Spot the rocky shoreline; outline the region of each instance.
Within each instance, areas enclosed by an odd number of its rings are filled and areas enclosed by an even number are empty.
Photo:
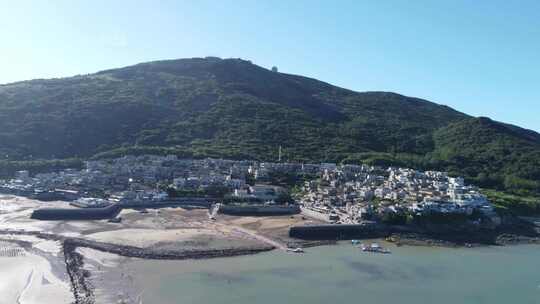
[[[453,247],[466,247],[489,246],[503,246],[512,245],[535,244],[540,244],[540,237],[533,237],[511,234],[502,234],[495,236],[493,241],[484,241],[474,238],[455,240],[450,240],[446,237],[445,239],[418,233],[394,233],[387,237],[386,236],[386,241],[393,243],[398,246],[408,245],[409,246],[422,246]]]
[[[94,288],[88,279],[91,275],[88,271],[84,270],[84,259],[82,255],[75,250],[80,247],[89,248],[100,251],[119,255],[125,257],[148,259],[162,259],[173,260],[196,259],[204,259],[222,257],[229,257],[254,254],[274,250],[274,246],[263,246],[244,248],[211,249],[201,250],[169,251],[157,250],[150,248],[143,248],[99,242],[76,238],[73,238],[64,240],[64,254],[66,261],[66,265],[70,278],[75,299],[75,304],[95,304]]]
[[[504,224],[497,227],[478,227],[471,225],[455,226],[447,224],[433,224],[421,226],[413,225],[386,225],[382,224],[368,225],[351,224],[347,225],[316,225],[291,227],[290,237],[300,239],[304,242],[312,243],[333,241],[357,239],[378,239],[382,238],[397,245],[455,247],[462,247],[485,246],[491,245],[496,246],[524,244],[540,244],[540,227],[533,222],[514,217],[506,217]]]
[[[540,244],[540,227],[530,222],[514,217],[506,219],[507,223],[495,229],[469,229],[459,230],[437,227],[429,227],[429,229],[421,229],[405,232],[393,232],[385,239],[398,245],[425,246],[457,247],[492,246],[498,246],[528,244]]]
[[[147,259],[165,259],[169,260],[202,259],[248,255],[274,250],[275,246],[265,245],[246,247],[214,249],[210,248],[202,250],[165,250],[150,248],[142,248],[131,246],[114,244],[73,237],[69,237],[39,232],[20,231],[8,230],[0,230],[0,234],[23,235],[35,236],[43,239],[61,241],[65,263],[75,301],[75,304],[95,304],[94,287],[89,279],[92,273],[84,269],[84,257],[76,251],[77,248],[83,247],[114,254],[125,257]]]
[[[72,237],[49,233],[34,231],[8,230],[0,230],[0,234],[21,235],[29,235],[48,240],[59,241],[62,247],[67,272],[76,304],[96,304],[95,292],[96,290],[92,283],[90,270],[85,269],[85,258],[76,248],[87,248],[124,257],[133,258],[165,260],[202,259],[247,255],[274,250],[274,246],[266,244],[219,248],[205,247],[198,249],[192,249],[179,248],[174,250],[152,247],[138,247],[97,241],[79,237]],[[463,229],[463,227],[451,227],[444,225],[425,227],[399,226],[379,226],[364,230],[358,235],[358,239],[383,238],[399,246],[405,245],[414,246],[463,247],[472,247],[490,245],[540,244],[540,228],[530,222],[516,218],[512,218],[503,225],[495,229]],[[316,238],[290,238],[285,242],[288,247],[312,247],[336,244],[338,240],[351,238],[333,238],[322,239],[315,236],[320,236],[317,232],[309,235]],[[357,227],[350,227],[353,234],[357,232]],[[348,227],[336,224],[332,231],[339,226]],[[346,235],[350,237],[354,235]]]
[[[91,274],[83,269],[84,263],[84,257],[76,251],[77,247],[73,244],[68,244],[64,243],[63,248],[66,267],[70,281],[72,290],[75,300],[75,304],[95,304],[94,289],[88,278]]]
[[[169,259],[173,260],[192,259],[201,259],[221,257],[228,257],[242,255],[248,255],[273,250],[275,247],[268,245],[264,245],[241,248],[212,249],[212,248],[201,250],[166,250],[150,248],[145,248],[107,243],[84,239],[78,238],[69,238],[64,241],[64,246],[83,247],[89,248],[104,252],[115,254],[126,257],[149,259]]]

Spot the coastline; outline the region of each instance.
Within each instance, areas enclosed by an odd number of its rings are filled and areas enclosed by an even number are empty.
[[[218,249],[209,248],[205,250],[170,251],[166,252],[149,248],[144,248],[91,241],[82,239],[66,239],[63,244],[66,266],[71,281],[76,304],[91,304],[96,303],[95,298],[95,288],[89,279],[92,275],[85,267],[85,257],[81,253],[77,252],[77,248],[85,248],[95,250],[103,253],[114,254],[121,257],[135,258],[153,260],[172,260],[201,259],[220,258],[238,256],[250,255],[273,250],[275,247],[262,245],[259,247]]]
[[[60,206],[66,202],[39,203],[20,197],[0,197],[0,240],[7,240],[29,251],[38,250],[46,259],[56,277],[63,281],[54,281],[59,286],[66,284],[68,291],[77,304],[108,303],[101,298],[118,298],[120,289],[122,296],[134,300],[141,291],[122,283],[109,283],[129,279],[112,267],[98,261],[100,255],[112,260],[195,260],[250,255],[288,247],[301,247],[305,248],[338,244],[337,239],[301,239],[289,237],[289,227],[296,225],[321,225],[322,222],[301,215],[287,216],[260,217],[220,215],[216,220],[210,220],[206,210],[189,210],[178,208],[150,210],[146,213],[128,209],[122,211],[122,223],[110,223],[106,221],[51,221],[43,222],[27,218],[30,210],[44,205]],[[538,236],[527,222],[509,222],[505,229],[487,230],[472,234],[468,231],[454,231],[445,234],[399,228],[377,230],[361,239],[385,239],[398,246],[459,247],[470,247],[494,245],[540,244]],[[22,285],[13,290],[25,290],[24,283],[31,282],[27,289],[29,294],[41,291],[36,283],[38,279],[27,280],[40,273],[35,271],[32,276],[29,272],[19,279]],[[107,275],[111,277],[108,284],[101,282],[104,269],[109,269]],[[49,303],[65,303],[53,299]]]
[[[511,303],[511,299],[520,303],[535,303],[538,298],[537,246],[530,245],[463,248],[412,246],[395,247],[382,240],[369,240],[362,243],[376,242],[393,252],[389,255],[362,252],[359,247],[345,241],[333,246],[323,246],[307,249],[304,255],[287,254],[276,250],[265,254],[232,258],[190,261],[142,260],[129,260],[122,262],[120,267],[127,277],[127,281],[134,279],[133,298],[141,297],[144,303],[159,303],[164,304],[187,303],[199,304],[212,303],[289,303],[291,298],[300,303],[312,303],[316,304],[360,302],[364,303],[417,303],[434,302],[447,304],[458,303]],[[507,296],[506,292],[511,292],[512,296]]]
[[[0,245],[1,249],[0,260],[0,265],[4,277],[0,281],[0,292],[2,295],[2,301],[6,303],[34,304],[35,303],[71,303],[73,299],[65,267],[60,256],[58,256],[56,251],[59,247],[47,240],[35,243],[14,239],[0,237]]]
[[[501,246],[524,245],[533,244],[540,245],[540,237],[531,237],[508,234],[502,234],[496,237],[495,242],[480,242],[476,239],[469,239],[469,242],[465,242],[461,241],[459,242],[428,236],[418,233],[394,233],[384,239],[385,240],[398,246],[414,246],[437,247],[459,248],[468,247],[466,248],[482,246]]]
[[[90,262],[86,256],[80,253],[78,249],[82,248],[123,258],[150,260],[170,260],[207,259],[250,255],[275,250],[274,246],[264,245],[251,247],[219,248],[208,248],[196,250],[167,251],[150,248],[145,248],[100,242],[81,238],[62,236],[38,232],[10,231],[0,231],[1,235],[30,236],[46,240],[60,241],[73,295],[76,304],[96,304],[95,293],[96,288],[92,281],[95,274],[85,266]],[[496,245],[540,244],[538,238],[507,235],[501,236],[501,242],[497,244],[470,243],[470,246],[413,233],[391,234],[385,241],[393,243],[397,246],[457,247],[470,247]],[[301,241],[298,243],[305,247],[329,246],[339,244],[335,241]],[[120,293],[125,297],[135,297],[133,291]],[[112,297],[110,290],[106,296]]]
[[[65,263],[65,267],[76,304],[88,304],[97,303],[95,300],[95,287],[89,279],[94,275],[85,268],[85,256],[76,250],[80,248],[85,248],[104,253],[111,254],[121,257],[134,258],[152,260],[186,260],[219,258],[250,255],[270,251],[276,247],[262,244],[258,246],[227,248],[209,248],[197,250],[164,251],[151,248],[144,248],[100,242],[84,239],[59,236],[55,235],[31,232],[15,231],[0,231],[3,236],[30,236],[46,240],[52,240],[61,241],[62,253]],[[23,293],[28,293],[29,288],[33,285],[35,268],[32,268],[30,275],[26,278],[27,283],[23,286],[14,289],[23,291],[17,296],[21,298]],[[63,303],[52,299],[50,303]],[[45,260],[46,265],[52,265]],[[45,276],[41,274],[40,278]],[[21,300],[20,303],[26,303]]]

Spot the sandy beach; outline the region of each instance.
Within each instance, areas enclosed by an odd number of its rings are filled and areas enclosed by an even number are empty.
[[[204,209],[189,209],[170,207],[144,211],[129,209],[122,210],[119,215],[123,220],[119,223],[111,223],[105,220],[77,221],[41,221],[29,218],[32,211],[39,208],[68,207],[70,203],[60,201],[42,202],[22,197],[7,195],[0,195],[0,239],[0,293],[6,296],[0,297],[0,304],[9,303],[29,303],[52,304],[73,303],[75,294],[72,290],[63,249],[64,238],[74,238],[94,241],[106,244],[181,253],[186,252],[204,252],[225,250],[221,253],[233,254],[230,250],[247,250],[245,254],[252,249],[275,247],[271,239],[277,240],[285,244],[289,241],[287,233],[289,225],[308,223],[302,216],[254,217],[221,216],[214,220],[208,219],[208,211]],[[89,248],[84,245],[76,248],[76,253],[82,257],[81,267],[84,272],[78,272],[90,283],[92,296],[96,303],[115,303],[120,300],[130,303],[137,303],[143,287],[132,284],[134,273],[124,266],[128,261],[138,260],[138,257],[128,257]],[[1,256],[2,247],[18,247],[16,256]],[[37,232],[46,234],[46,238],[40,238]]]
[[[165,230],[149,229],[122,229],[120,230],[108,231],[87,235],[88,238],[103,242],[134,246],[143,248],[155,245],[159,243],[168,242],[183,242],[194,239],[198,236],[215,235],[214,231],[207,229],[169,229]]]
[[[43,257],[23,250],[22,254],[12,257],[0,257],[0,269],[2,269],[2,278],[0,281],[0,303],[43,304],[71,303],[73,299],[69,284],[64,277],[59,277],[56,273],[66,271],[61,269],[52,269],[52,265],[49,260]]]

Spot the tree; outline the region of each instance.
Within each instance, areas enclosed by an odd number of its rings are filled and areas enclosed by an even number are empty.
[[[224,198],[226,194],[230,193],[230,189],[224,186],[212,185],[207,188],[206,191],[207,194],[213,197],[220,198]]]
[[[275,66],[273,66],[271,70],[273,71],[271,72],[278,72],[278,68]]]
[[[245,178],[246,182],[246,184],[251,185],[249,186],[254,186],[255,184],[255,178],[253,174],[247,174]]]
[[[279,204],[284,204],[292,202],[293,200],[289,192],[280,192],[277,197],[275,201]]]
[[[176,189],[172,188],[173,187],[168,187],[166,190],[167,193],[169,197],[174,198],[174,197],[178,197],[178,193],[177,193]]]

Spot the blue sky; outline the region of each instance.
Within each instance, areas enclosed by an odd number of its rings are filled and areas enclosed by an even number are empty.
[[[277,66],[281,72],[305,75],[358,91],[384,90],[427,99],[476,116],[484,116],[540,131],[540,1],[443,1],[261,1],[60,1],[0,1],[0,83],[37,78],[61,77],[88,73],[152,60],[212,56],[245,58],[265,67]]]

